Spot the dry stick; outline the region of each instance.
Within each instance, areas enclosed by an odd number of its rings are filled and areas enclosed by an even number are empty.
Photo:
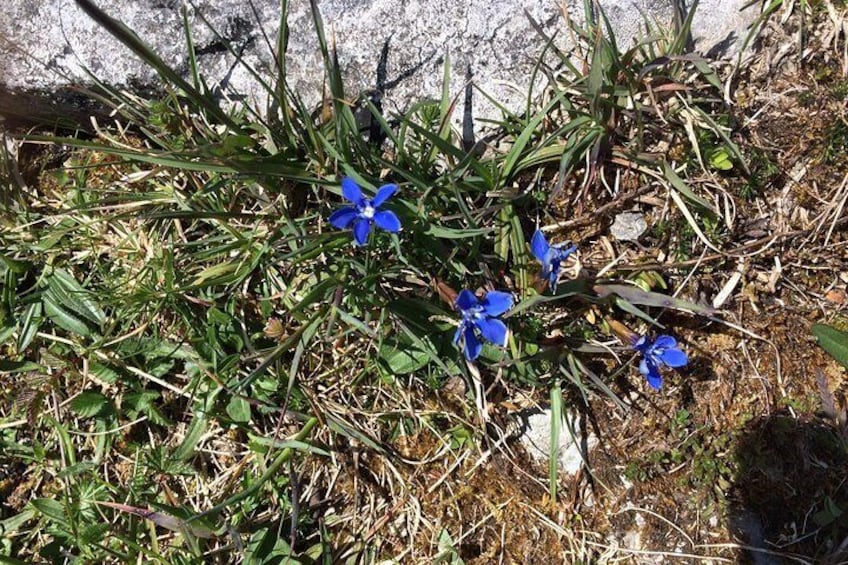
[[[771,240],[774,242],[806,233],[810,230],[802,229],[763,237],[751,242],[739,246],[732,250],[732,252],[712,254],[701,258],[665,264],[653,263],[617,267],[616,270],[623,271],[664,270],[692,266],[702,262],[715,261],[715,260],[738,257],[736,253],[767,243]],[[834,227],[843,224],[848,223],[848,217],[840,219],[833,224]]]
[[[587,214],[575,219],[558,222],[539,228],[544,232],[549,232],[568,227],[577,227],[591,224],[597,222],[598,217],[610,210],[615,209],[624,205],[630,201],[646,194],[652,191],[655,187],[648,185],[630,193],[621,196],[613,201],[601,206],[591,214]]]

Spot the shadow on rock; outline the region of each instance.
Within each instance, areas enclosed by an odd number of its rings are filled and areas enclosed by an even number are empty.
[[[761,565],[805,562],[831,564],[848,562],[848,435],[845,428],[820,419],[799,420],[784,412],[753,421],[738,444],[736,455],[738,468],[728,509],[730,526],[739,543],[748,547],[740,552],[740,562]]]

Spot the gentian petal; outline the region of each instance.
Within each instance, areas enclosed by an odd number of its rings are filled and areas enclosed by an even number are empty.
[[[470,361],[475,360],[480,354],[482,350],[482,344],[475,334],[472,325],[467,325],[464,331],[464,351],[466,358]]]
[[[663,380],[657,368],[653,366],[653,370],[649,372],[646,376],[647,382],[652,388],[656,390],[660,390],[662,385]]]
[[[513,298],[510,293],[499,291],[489,291],[481,302],[485,313],[491,316],[498,316],[509,310],[513,305]]]
[[[668,349],[676,347],[677,343],[674,337],[666,335],[661,335],[656,338],[653,347],[654,348]]]
[[[565,249],[558,248],[557,250],[558,260],[563,261],[568,257],[575,251],[576,251],[578,247],[576,244],[572,244],[572,245]]]
[[[383,211],[376,212],[373,219],[377,226],[387,231],[394,233],[400,231],[401,227],[400,221],[395,213],[389,210],[381,210]]]
[[[454,345],[457,345],[462,335],[462,333],[465,328],[466,324],[462,323],[457,327],[453,340]]]
[[[477,298],[469,289],[463,289],[459,294],[456,299],[455,304],[457,308],[461,311],[466,311],[480,304]]]
[[[531,243],[531,250],[533,254],[543,265],[547,269],[549,267],[546,261],[546,256],[550,247],[541,230],[537,229],[533,236]]]
[[[354,180],[349,177],[344,177],[341,182],[343,196],[349,201],[357,205],[362,201],[364,197],[359,186],[358,186]]]
[[[662,382],[662,378],[656,365],[652,361],[646,358],[639,363],[639,370],[646,378],[650,386],[656,390],[660,389]]]
[[[367,242],[371,227],[371,221],[364,219],[357,219],[353,226],[354,241],[359,245],[365,245]]]
[[[356,209],[352,207],[343,207],[329,216],[328,220],[330,224],[339,229],[347,229],[356,218],[358,213]]]
[[[558,269],[551,269],[547,276],[550,288],[552,293],[555,293],[558,281],[559,276]]]
[[[490,342],[502,347],[505,347],[507,343],[508,333],[508,328],[502,321],[496,318],[484,318],[477,321],[476,325],[480,330],[483,337]]]
[[[662,362],[668,366],[674,368],[685,366],[688,362],[688,356],[682,351],[675,348],[671,348],[664,351],[659,357]]]
[[[651,347],[652,343],[648,336],[638,336],[638,335],[633,337],[635,339],[633,343],[632,348],[638,351],[643,354]]]
[[[393,195],[398,189],[397,185],[393,184],[388,184],[381,187],[377,192],[375,196],[372,200],[372,207],[377,208]]]

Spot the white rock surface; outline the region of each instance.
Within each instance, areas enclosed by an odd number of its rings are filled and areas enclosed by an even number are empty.
[[[585,439],[586,454],[582,452],[584,440],[580,431],[580,418],[578,414],[567,414],[562,426],[559,441],[559,460],[562,471],[566,474],[573,475],[579,471],[587,455],[597,443],[597,437],[590,432]],[[539,462],[546,464],[549,459],[552,427],[551,409],[546,409],[542,411],[529,414],[525,417],[526,431],[520,436],[520,440],[530,455]]]
[[[459,99],[454,122],[461,122],[467,68],[472,68],[474,85],[518,112],[524,107],[532,70],[545,42],[533,28],[525,11],[563,46],[568,37],[561,7],[567,5],[574,18],[580,18],[584,1],[532,0],[317,0],[329,39],[335,43],[350,98],[377,85],[377,69],[383,47],[388,45],[383,107],[390,112],[405,110],[412,102],[440,96],[445,57],[449,55],[452,66],[451,94]],[[86,69],[111,86],[157,86],[157,76],[100,27],[71,0],[4,0],[3,16],[0,20],[0,114],[14,113],[13,103],[27,111],[26,98],[9,99],[8,92],[66,93],[72,85],[92,83]],[[244,95],[264,109],[267,95],[245,69],[240,66],[197,14],[201,12],[215,30],[225,36],[264,77],[272,76],[274,67],[266,37],[273,42],[279,26],[279,0],[252,0],[256,14],[245,0],[195,0],[188,17],[198,54],[199,64],[210,85],[222,87],[230,96]],[[181,0],[94,0],[102,9],[131,28],[174,68],[188,73]],[[288,64],[290,85],[309,103],[317,103],[321,97],[324,75],[308,0],[290,0]],[[668,25],[673,18],[672,0],[604,0],[602,4],[622,45],[630,45],[643,30],[643,17]],[[734,12],[744,0],[708,0],[698,9],[695,28],[705,49],[713,38],[723,39],[747,21]],[[499,117],[499,112],[479,92],[474,94],[474,116],[479,127],[482,119]]]
[[[647,229],[647,224],[642,214],[635,212],[625,212],[617,215],[613,223],[610,228],[610,232],[617,240],[626,241],[636,241]]]

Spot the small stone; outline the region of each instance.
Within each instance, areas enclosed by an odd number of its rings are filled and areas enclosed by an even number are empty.
[[[522,415],[526,425],[526,431],[521,435],[520,440],[532,457],[540,463],[547,463],[549,458],[551,438],[551,409],[546,409],[540,412]],[[559,462],[562,469],[567,475],[575,475],[579,470],[587,454],[582,452],[583,440],[580,430],[580,417],[576,413],[565,415],[559,438]],[[590,433],[585,440],[585,446],[589,452],[598,442],[597,437]]]
[[[848,295],[846,295],[846,292],[840,289],[832,289],[825,294],[826,300],[832,303],[840,306],[848,302]]]
[[[636,241],[647,229],[647,224],[641,213],[629,212],[625,212],[617,215],[610,229],[611,234],[618,240],[623,241]]]

